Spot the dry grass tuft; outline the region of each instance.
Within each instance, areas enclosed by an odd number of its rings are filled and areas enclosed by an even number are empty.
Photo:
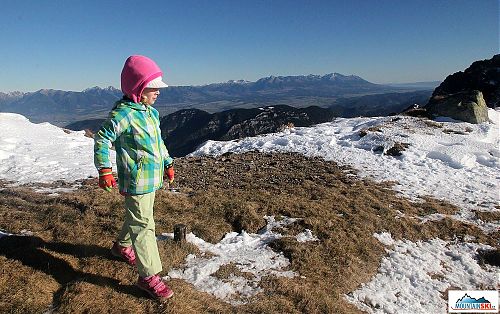
[[[487,212],[481,211],[476,211],[475,213],[478,219],[479,219],[485,222],[496,222],[496,223],[500,222],[500,210],[496,210],[498,211],[491,211]]]
[[[436,122],[432,120],[426,120],[428,119],[422,121],[429,127],[438,128],[443,128],[443,124],[438,122]]]
[[[251,280],[255,277],[252,273],[242,271],[238,268],[236,264],[232,263],[230,263],[220,267],[213,275],[214,277],[219,279],[222,280],[227,279],[233,276],[235,276],[242,277],[246,279]]]

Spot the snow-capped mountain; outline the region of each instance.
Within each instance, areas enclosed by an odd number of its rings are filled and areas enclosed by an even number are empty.
[[[25,93],[18,91],[14,91],[12,92],[4,93],[0,92],[0,104],[4,102],[11,102],[24,96],[27,93]]]
[[[351,75],[347,76],[336,72],[323,75],[314,75],[314,74],[294,76],[271,76],[259,79],[256,83],[270,83],[297,82],[306,83],[326,81],[347,82],[356,82],[365,84],[367,83],[374,84],[365,80],[360,77],[355,75]]]

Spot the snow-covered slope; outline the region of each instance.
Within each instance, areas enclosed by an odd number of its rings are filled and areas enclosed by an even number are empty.
[[[0,179],[16,182],[20,184],[35,183],[47,183],[61,180],[69,182],[97,175],[93,162],[93,139],[84,136],[84,132],[66,131],[48,123],[34,124],[21,115],[10,113],[0,113],[0,127],[1,131],[0,142]]]

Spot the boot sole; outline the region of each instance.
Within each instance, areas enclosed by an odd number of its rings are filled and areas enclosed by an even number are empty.
[[[171,298],[174,294],[174,293],[171,289],[170,292],[167,296],[163,297],[160,297],[156,295],[147,289],[137,284],[135,285],[142,290],[142,291],[147,292],[148,295],[152,297],[152,298],[161,302],[166,301],[166,300]]]

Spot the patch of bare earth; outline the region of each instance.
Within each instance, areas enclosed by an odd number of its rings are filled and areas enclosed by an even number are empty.
[[[452,214],[459,209],[447,203],[428,198],[422,203],[414,203],[396,194],[387,183],[378,184],[371,181],[358,179],[352,170],[318,158],[307,158],[297,154],[274,154],[248,153],[239,155],[232,154],[214,158],[176,158],[176,182],[174,186],[180,193],[164,190],[158,191],[155,207],[156,233],[172,232],[175,224],[182,223],[188,226],[188,231],[215,244],[228,232],[245,230],[254,233],[265,225],[264,215],[286,216],[304,219],[295,222],[286,232],[293,233],[309,228],[320,241],[300,243],[289,237],[276,240],[270,246],[290,259],[291,269],[301,275],[293,278],[265,277],[259,285],[264,289],[245,305],[230,305],[207,293],[198,291],[189,283],[176,279],[168,282],[176,294],[167,304],[160,304],[150,299],[134,286],[137,276],[134,268],[112,257],[109,249],[121,226],[123,216],[122,197],[115,191],[108,193],[96,188],[96,179],[85,181],[78,191],[57,196],[40,195],[25,187],[4,187],[0,191],[0,229],[17,234],[30,230],[33,235],[4,237],[0,239],[0,310],[11,313],[43,313],[50,309],[60,313],[199,313],[203,312],[218,313],[359,313],[358,309],[344,300],[343,294],[353,291],[363,282],[368,282],[378,269],[381,258],[385,255],[384,247],[372,235],[376,232],[390,232],[395,239],[423,240],[433,238],[451,239],[472,236],[479,242],[498,247],[494,236],[484,234],[476,227],[449,219],[424,223],[414,217],[435,213]],[[182,267],[187,254],[199,254],[198,248],[190,244],[179,245],[170,240],[158,241],[165,274],[173,267]],[[221,279],[236,275],[249,277],[233,265],[222,266],[215,275]]]

